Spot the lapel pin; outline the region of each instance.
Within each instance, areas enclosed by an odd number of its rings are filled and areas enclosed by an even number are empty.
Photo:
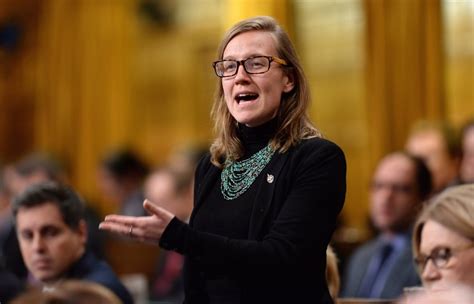
[[[270,174],[267,174],[267,182],[271,184],[271,182],[272,184],[274,180],[274,176]]]

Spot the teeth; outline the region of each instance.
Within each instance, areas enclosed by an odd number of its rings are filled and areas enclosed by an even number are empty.
[[[258,97],[258,94],[250,93],[241,93],[243,94],[238,94],[236,97],[236,99],[238,102],[243,101],[247,101],[255,99]]]

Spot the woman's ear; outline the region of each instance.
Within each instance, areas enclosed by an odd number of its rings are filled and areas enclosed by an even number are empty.
[[[287,72],[286,71],[286,76],[284,81],[285,81],[283,89],[284,94],[289,92],[292,91],[295,86],[295,80],[294,82],[295,76],[294,78],[294,74],[291,70]]]

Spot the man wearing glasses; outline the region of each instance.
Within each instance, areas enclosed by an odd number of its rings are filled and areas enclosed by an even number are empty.
[[[421,209],[422,203],[431,192],[431,176],[427,167],[421,160],[403,152],[397,152],[388,155],[380,161],[373,178],[370,190],[370,217],[375,228],[379,231],[379,235],[374,239],[356,250],[349,262],[343,282],[343,297],[394,299],[398,298],[403,292],[404,287],[420,285],[420,281],[413,263],[411,249],[411,228],[417,215],[417,211]]]

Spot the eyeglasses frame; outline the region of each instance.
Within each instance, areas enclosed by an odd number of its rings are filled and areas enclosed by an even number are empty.
[[[445,269],[448,264],[451,258],[455,255],[461,252],[474,248],[474,243],[472,243],[466,246],[454,249],[447,247],[439,247],[432,250],[430,254],[426,256],[424,255],[418,255],[418,256],[414,258],[414,262],[417,267],[419,274],[423,273],[426,268],[427,265],[429,260],[431,260],[433,265],[438,269]],[[443,249],[448,249],[448,257],[446,258],[446,262],[447,263],[442,266],[437,265],[435,261],[436,256],[433,256],[434,252],[437,252]]]
[[[261,55],[263,56],[255,56],[251,57],[241,60],[236,60],[230,59],[220,60],[213,62],[213,66],[215,74],[220,78],[227,78],[235,76],[238,72],[240,66],[244,66],[243,67],[246,73],[251,75],[254,74],[262,74],[268,72],[270,69],[272,61],[273,62],[275,62],[283,66],[288,66],[288,63],[284,59],[274,56],[267,56]],[[248,60],[256,58],[261,58],[259,57],[267,58],[269,61],[268,68],[266,71],[260,72],[248,72],[245,66],[245,62]],[[217,63],[223,62],[227,61],[237,62],[237,67],[234,74],[230,75],[222,76],[218,74],[216,67]]]

